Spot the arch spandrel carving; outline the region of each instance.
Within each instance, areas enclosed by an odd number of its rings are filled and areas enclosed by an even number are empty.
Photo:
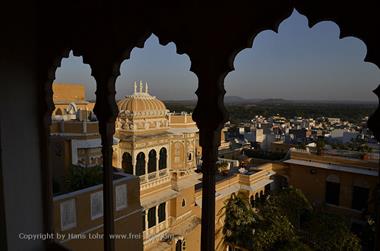
[[[309,21],[309,26],[311,27],[321,21],[333,21],[340,27],[340,39],[349,36],[353,36],[363,41],[367,47],[367,54],[364,61],[375,63],[380,68],[380,50],[378,50],[378,46],[380,43],[380,39],[378,29],[380,25],[380,19],[378,16],[378,3],[375,1],[368,1],[364,4],[358,4],[358,2],[344,2],[344,4],[340,2],[322,1],[313,0],[309,1],[303,0],[295,0],[295,7],[299,12],[307,17]]]
[[[233,69],[233,61],[237,53],[244,49],[252,46],[253,38],[260,32],[264,30],[277,30],[280,23],[290,15],[292,11],[291,1],[272,1],[264,3],[260,2],[241,1],[233,4],[225,2],[219,3],[216,9],[191,7],[186,9],[169,8],[159,12],[151,11],[150,23],[153,32],[159,39],[160,43],[164,45],[170,42],[175,42],[179,54],[186,53],[190,58],[192,63],[190,70],[198,76],[199,82],[197,91],[198,101],[193,114],[193,118],[201,130],[201,146],[210,140],[202,140],[202,132],[206,129],[211,132],[220,130],[222,125],[227,121],[228,115],[223,103],[225,93],[224,86],[224,77]],[[215,141],[219,141],[218,136]],[[215,136],[220,134],[216,132]]]
[[[375,1],[367,2],[364,4],[359,4],[356,2],[347,2],[343,3],[327,1],[320,1],[314,0],[310,1],[302,0],[295,0],[295,8],[302,14],[308,18],[310,27],[322,21],[331,21],[336,23],[340,29],[340,38],[351,36],[355,37],[363,41],[366,45],[367,51],[364,61],[373,63],[380,68],[380,49],[379,51],[380,38],[378,30],[380,26],[380,19],[378,13],[378,5]],[[371,130],[378,141],[380,141],[380,114],[380,105],[375,112],[370,117],[368,121],[368,126]],[[380,102],[380,85],[373,91],[379,98],[379,104]]]
[[[42,49],[38,59],[39,65],[38,71],[38,76],[40,80],[40,83],[42,83],[43,95],[42,109],[41,110],[43,114],[43,118],[44,127],[48,128],[51,124],[51,115],[55,109],[55,106],[53,100],[53,90],[52,85],[55,79],[55,75],[57,68],[61,66],[61,62],[63,58],[68,58],[70,50],[68,48],[58,47],[54,47],[47,51]]]

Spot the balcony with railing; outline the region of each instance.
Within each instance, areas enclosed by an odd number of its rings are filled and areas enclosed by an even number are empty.
[[[145,230],[143,233],[143,235],[144,245],[148,245],[156,240],[160,240],[163,239],[163,238],[168,231],[169,227],[169,218],[162,222],[161,222],[154,226]]]
[[[165,169],[159,170],[155,172],[153,172],[139,176],[140,180],[140,189],[143,190],[165,183],[169,182],[170,180],[169,172],[167,168]]]

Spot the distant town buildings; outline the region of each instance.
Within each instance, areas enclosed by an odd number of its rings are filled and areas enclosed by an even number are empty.
[[[322,139],[324,143],[323,147],[325,151],[338,150],[357,151],[357,155],[365,155],[374,160],[379,159],[379,147],[370,131],[366,127],[366,123],[355,124],[336,118],[326,118],[322,117],[314,118],[303,118],[301,117],[287,118],[278,115],[270,117],[256,116],[249,123],[233,124],[229,123],[227,137],[232,142],[237,140],[241,142],[249,141],[253,149],[270,152],[276,152],[276,149],[280,149],[279,144],[285,144],[288,148],[293,146],[301,148],[308,146],[313,150],[317,148],[316,142]],[[352,147],[357,144],[365,147]]]

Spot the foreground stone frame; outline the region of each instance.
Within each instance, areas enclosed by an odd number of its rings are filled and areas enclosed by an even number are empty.
[[[52,175],[48,160],[50,116],[54,109],[52,97],[52,84],[54,80],[55,71],[63,57],[67,57],[70,50],[77,56],[83,56],[84,63],[89,64],[97,84],[95,112],[99,120],[99,129],[101,134],[104,172],[104,232],[106,236],[113,231],[112,156],[112,138],[115,131],[115,121],[118,114],[115,98],[115,82],[122,62],[129,58],[131,50],[136,47],[142,48],[146,39],[152,34],[156,35],[163,46],[174,41],[179,54],[187,53],[192,63],[190,70],[196,74],[199,82],[197,91],[198,101],[193,116],[200,131],[200,143],[202,147],[203,165],[202,216],[201,251],[215,250],[215,218],[215,163],[217,159],[217,150],[220,143],[220,131],[228,116],[222,100],[225,94],[224,79],[233,68],[234,57],[242,50],[251,47],[255,36],[263,30],[277,31],[279,24],[291,15],[294,8],[302,14],[308,17],[310,26],[325,20],[335,21],[341,30],[341,37],[354,36],[362,40],[367,46],[368,53],[365,60],[380,66],[380,37],[377,30],[380,24],[375,4],[366,3],[361,5],[357,3],[333,4],[328,1],[308,0],[283,0],[255,1],[242,0],[238,2],[218,1],[212,6],[203,6],[200,1],[184,1],[161,6],[144,3],[137,5],[129,1],[111,0],[113,1],[80,1],[72,4],[67,3],[58,7],[49,1],[43,2],[44,9],[37,13],[39,33],[37,74],[41,87],[41,138],[43,142],[42,155],[46,160],[42,166],[43,192],[45,216],[44,220],[45,232],[52,232]],[[376,138],[380,141],[380,112],[378,108],[368,123]],[[104,250],[114,250],[113,240],[105,239]],[[379,190],[378,192],[376,212],[380,214]],[[379,86],[374,92],[380,97]],[[380,228],[379,218],[376,227]],[[380,239],[379,232],[376,239]],[[53,22],[54,29],[50,28]]]

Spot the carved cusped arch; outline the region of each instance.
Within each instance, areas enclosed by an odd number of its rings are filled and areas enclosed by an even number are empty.
[[[175,43],[179,54],[187,53],[191,61],[191,71],[197,75],[199,81],[197,93],[198,103],[192,116],[200,129],[200,141],[203,151],[203,165],[204,177],[203,182],[202,237],[202,250],[215,250],[212,236],[214,235],[215,185],[215,162],[217,158],[217,146],[220,141],[220,129],[228,117],[223,101],[225,90],[223,84],[225,76],[232,70],[235,56],[243,49],[250,48],[256,35],[264,30],[277,31],[280,23],[291,15],[294,7],[309,19],[309,25],[326,20],[334,21],[341,29],[341,37],[352,35],[364,41],[368,50],[366,60],[380,66],[380,38],[377,31],[380,26],[376,3],[360,4],[356,2],[333,3],[326,0],[316,0],[220,1],[210,9],[201,5],[199,1],[186,1],[168,6],[156,6],[145,3],[136,6],[130,1],[84,1],[68,2],[57,7],[45,0],[44,12],[40,11],[38,18],[41,37],[39,47],[38,77],[41,84],[42,106],[45,130],[51,121],[51,114],[54,110],[51,85],[54,79],[54,74],[63,56],[67,56],[71,47],[76,55],[83,55],[83,62],[89,64],[97,84],[96,94],[97,98],[94,111],[99,121],[99,127],[102,137],[105,177],[105,185],[106,205],[112,205],[104,211],[105,233],[111,233],[113,228],[112,189],[112,175],[111,170],[112,148],[115,120],[118,114],[118,110],[115,100],[115,81],[118,76],[121,63],[130,56],[131,50],[135,47],[142,48],[146,39],[153,33],[159,38],[160,44]],[[369,126],[379,141],[380,119],[379,108],[369,121]],[[45,199],[46,209],[46,226],[51,226],[51,203]],[[140,167],[138,175],[145,174],[145,156],[136,164]],[[41,168],[45,174],[44,181],[49,181],[51,175],[46,165]],[[51,191],[48,182],[45,190],[46,198],[51,199]],[[113,244],[106,239],[105,246],[111,251]],[[48,27],[49,22],[55,22],[55,30]],[[379,88],[374,92],[379,96]],[[71,13],[70,19],[66,14]],[[49,134],[45,134],[46,141]]]
[[[378,7],[378,3],[375,1],[368,1],[362,4],[354,1],[350,2],[338,2],[314,0],[294,0],[295,7],[299,12],[307,17],[309,21],[309,27],[313,26],[319,22],[324,21],[331,21],[337,24],[340,29],[340,38],[351,36],[355,37],[363,41],[366,45],[367,51],[364,61],[373,63],[380,68],[380,52],[379,48],[380,40],[379,32],[380,22]],[[368,121],[368,126],[378,141],[380,141],[380,109],[379,105],[375,112],[370,117]],[[373,92],[378,96],[380,104],[380,84]]]

